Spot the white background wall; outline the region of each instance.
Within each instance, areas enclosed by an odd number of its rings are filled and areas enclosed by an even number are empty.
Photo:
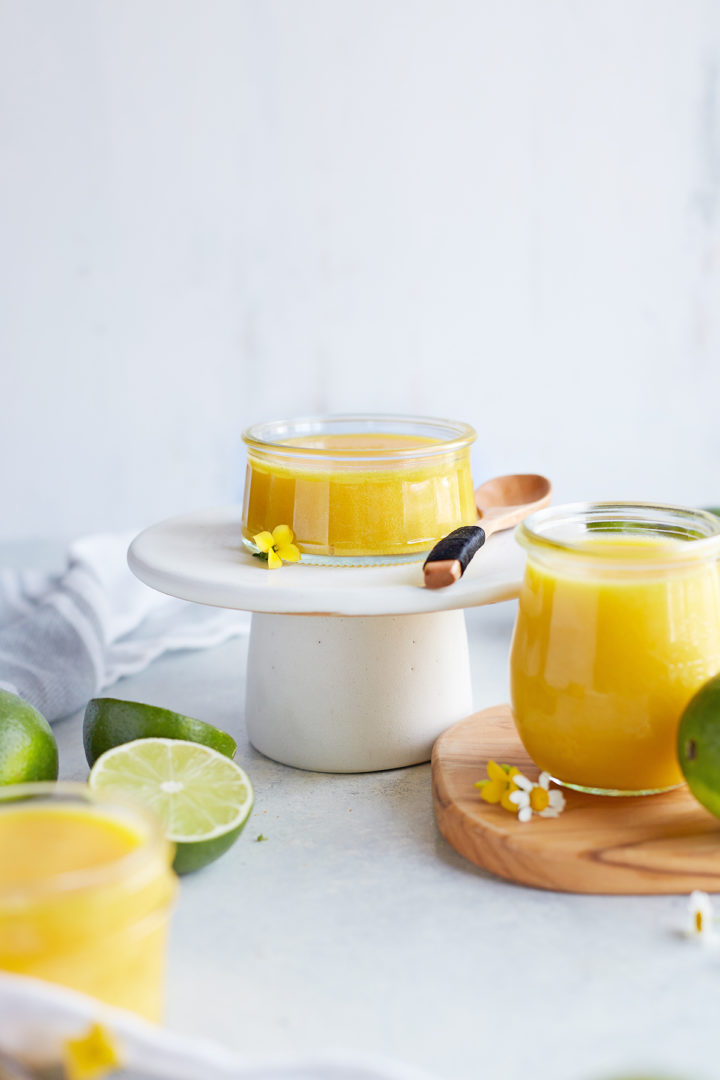
[[[477,480],[505,471],[544,470],[554,479],[559,499],[618,496],[720,504],[720,3],[705,0],[0,0],[0,175],[1,539],[141,525],[175,512],[237,499],[243,478],[241,428],[254,420],[313,411],[396,410],[462,417],[478,427]]]

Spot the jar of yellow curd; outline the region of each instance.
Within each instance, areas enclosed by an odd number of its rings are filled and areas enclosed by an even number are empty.
[[[254,552],[253,536],[282,524],[290,525],[304,562],[356,565],[422,560],[437,541],[452,530],[477,521],[469,451],[477,433],[467,424],[440,419],[374,415],[340,415],[270,422],[253,426],[243,433],[248,455],[241,528],[245,545]]]
[[[0,788],[0,969],[56,982],[156,1021],[161,1020],[167,931],[177,881],[170,867],[174,851],[155,818],[141,807],[108,800],[79,784],[41,784]]]
[[[695,509],[636,503],[587,503],[541,510],[520,525],[515,535],[528,554],[511,654],[512,704],[518,733],[534,762],[563,785],[611,796],[649,794],[670,789],[683,781],[676,754],[676,735],[681,712],[700,685],[720,670],[720,518]]]

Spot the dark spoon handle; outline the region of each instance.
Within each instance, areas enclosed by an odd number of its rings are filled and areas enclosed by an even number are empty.
[[[455,530],[439,541],[431,551],[424,564],[425,585],[429,588],[442,588],[454,583],[462,576],[473,557],[485,542],[486,536],[482,526],[464,526]]]

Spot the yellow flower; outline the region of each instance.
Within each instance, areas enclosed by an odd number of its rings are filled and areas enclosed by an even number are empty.
[[[253,541],[261,553],[267,554],[268,568],[279,568],[283,562],[297,562],[300,558],[300,552],[297,546],[293,544],[294,534],[288,525],[280,524],[272,532],[266,531],[261,532],[253,537]]]
[[[116,1044],[110,1032],[100,1024],[94,1023],[86,1033],[74,1039],[68,1039],[64,1045],[64,1063],[68,1080],[98,1080],[111,1074],[121,1067],[122,1061]]]
[[[519,770],[515,767],[499,764],[491,760],[487,766],[488,778],[475,783],[475,787],[480,789],[480,797],[485,801],[491,804],[499,803],[505,809],[516,814],[519,808],[510,799],[510,795],[518,789],[513,778],[519,774]]]

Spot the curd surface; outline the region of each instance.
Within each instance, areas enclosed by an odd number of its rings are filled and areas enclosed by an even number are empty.
[[[108,811],[88,804],[57,803],[31,800],[14,803],[0,803],[0,969],[53,981],[92,995],[112,1005],[130,1009],[153,1021],[161,1019],[166,938],[170,904],[175,892],[175,878],[170,869],[173,848],[159,835],[150,840],[147,829]]]
[[[533,761],[559,781],[581,788],[614,792],[638,793],[667,789],[683,782],[676,754],[676,734],[681,712],[699,686],[720,670],[720,580],[715,561],[676,559],[688,551],[688,541],[608,532],[577,541],[575,553],[544,560],[529,552],[511,653],[512,703],[518,732]]]
[[[285,457],[273,460],[271,450],[259,456],[249,451],[243,511],[243,535],[246,540],[281,523],[290,525],[303,554],[347,557],[420,555],[453,529],[477,521],[469,446],[446,450],[443,440],[419,435],[385,432],[349,432],[299,436],[277,443],[287,456],[289,449],[325,451],[314,459]]]

